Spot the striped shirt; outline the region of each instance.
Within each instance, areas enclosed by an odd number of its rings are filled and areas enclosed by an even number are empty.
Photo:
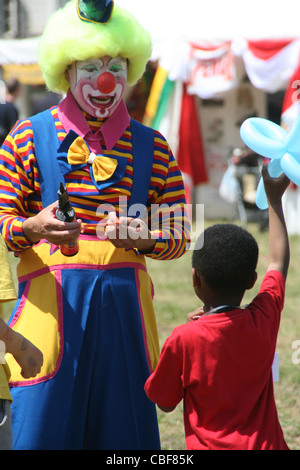
[[[24,220],[35,215],[42,210],[41,194],[39,176],[35,154],[32,128],[29,120],[22,120],[17,122],[5,141],[0,152],[0,230],[10,250],[17,251],[33,246],[25,237],[22,226]],[[157,241],[153,252],[147,255],[152,258],[161,259],[172,259],[180,256],[186,251],[189,232],[189,224],[186,212],[184,187],[180,171],[167,142],[159,132],[154,131],[154,160],[150,185],[148,193],[148,226]],[[104,204],[113,206],[117,215],[124,215],[120,206],[120,200],[128,202],[131,194],[133,178],[133,167],[131,130],[130,124],[111,150],[106,149],[105,143],[101,142],[103,154],[107,156],[117,156],[127,158],[125,175],[119,182],[100,191],[94,186],[88,167],[71,172],[64,177],[70,200],[75,210],[77,218],[82,220],[85,234],[97,235],[97,228],[105,216],[100,209]],[[66,136],[66,132],[59,118],[57,107],[52,107],[51,111],[55,124],[58,137],[60,143]],[[93,132],[99,129],[102,123],[86,116],[88,122]],[[159,223],[153,211],[152,207],[159,207]]]

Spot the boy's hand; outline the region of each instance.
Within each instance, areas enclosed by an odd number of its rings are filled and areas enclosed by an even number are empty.
[[[264,183],[265,190],[269,203],[281,201],[281,199],[290,182],[287,176],[284,174],[277,178],[270,177],[267,165],[264,165],[262,169],[262,175]]]

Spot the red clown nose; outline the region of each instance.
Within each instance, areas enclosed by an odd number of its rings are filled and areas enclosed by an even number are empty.
[[[108,94],[110,93],[115,89],[116,85],[116,78],[109,72],[104,72],[98,77],[97,82],[97,87],[100,92],[104,94]]]

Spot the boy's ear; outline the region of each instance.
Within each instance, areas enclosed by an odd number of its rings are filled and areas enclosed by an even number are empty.
[[[195,268],[192,268],[193,284],[193,286],[194,288],[199,286],[201,284],[201,280]]]
[[[253,276],[251,282],[249,283],[249,287],[246,289],[250,290],[255,284],[257,280],[257,276],[258,277],[256,270],[253,274]]]

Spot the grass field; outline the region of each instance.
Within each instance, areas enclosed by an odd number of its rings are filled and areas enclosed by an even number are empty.
[[[284,431],[286,440],[291,449],[300,450],[300,311],[300,241],[298,236],[290,236],[291,254],[290,268],[287,283],[286,298],[278,340],[277,351],[279,355],[280,369],[280,379],[274,385],[279,418]],[[155,295],[154,299],[161,346],[174,327],[185,322],[187,313],[199,306],[199,301],[193,292],[191,273],[191,251],[178,260],[164,262],[147,260],[148,269],[153,280],[155,289]],[[183,423],[183,408],[181,403],[172,413],[165,414],[158,410],[162,449],[167,450],[180,450],[185,449],[185,443]],[[257,292],[268,263],[268,231],[260,232],[257,224],[251,223],[247,228],[257,239],[260,249],[260,254],[258,266],[258,280],[254,288],[245,295],[244,303],[250,302]],[[297,349],[293,349],[293,342],[299,341]],[[11,256],[12,264],[16,264],[15,258]],[[10,309],[12,305],[6,305],[6,312]],[[210,225],[215,222],[210,222],[205,224]]]

